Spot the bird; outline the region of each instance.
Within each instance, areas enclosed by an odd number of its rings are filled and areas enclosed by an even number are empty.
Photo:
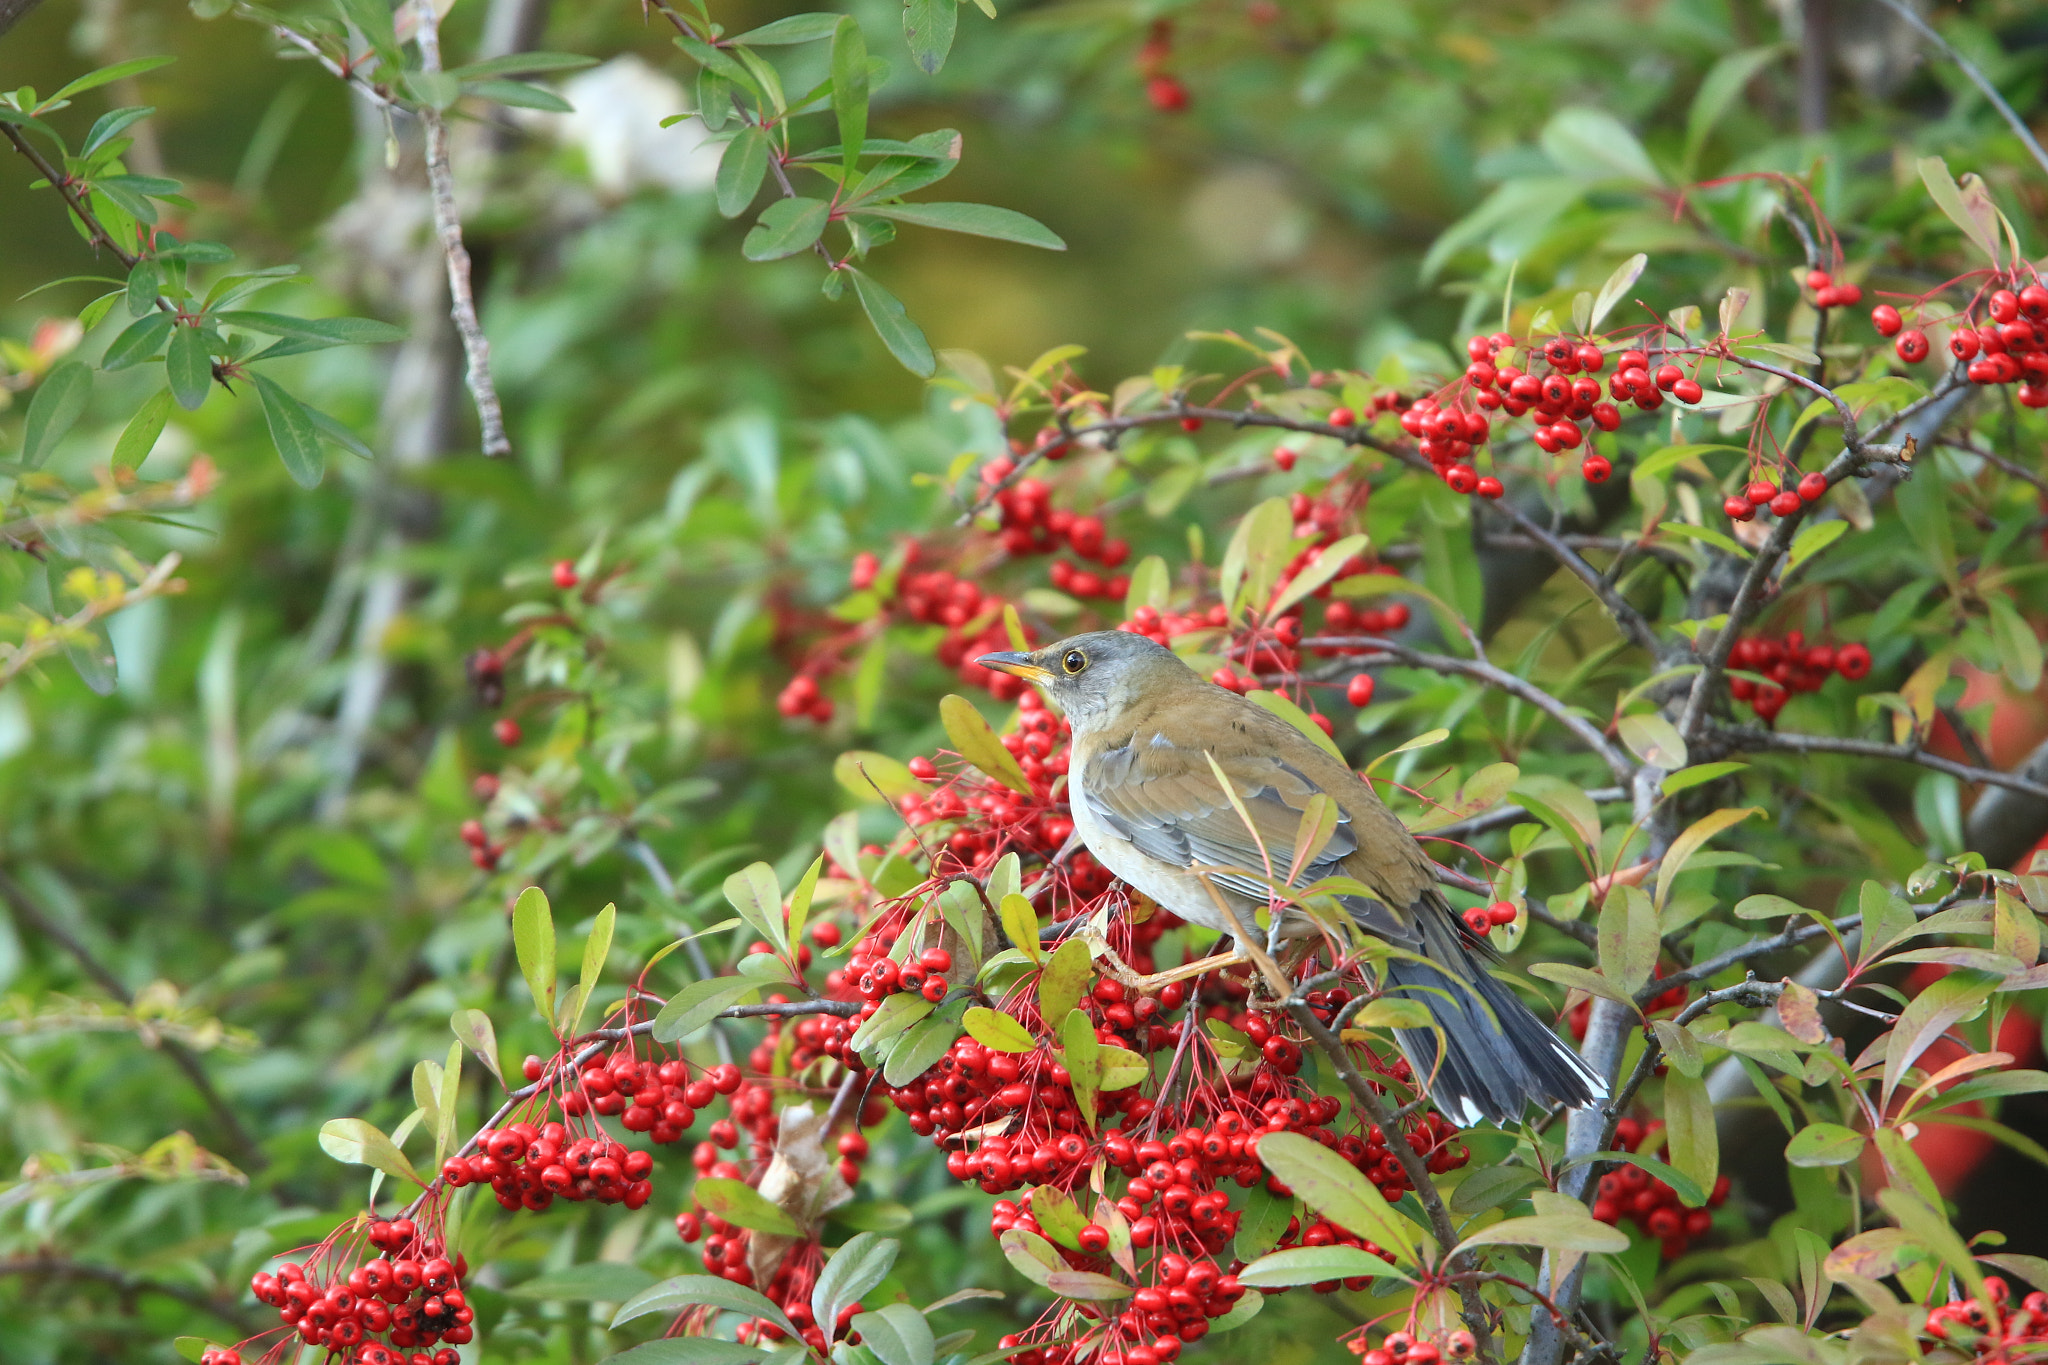
[[[1272,903],[1267,868],[1296,888],[1330,877],[1349,877],[1373,893],[1338,895],[1337,901],[1367,933],[1414,956],[1391,956],[1380,969],[1383,994],[1422,1002],[1436,1027],[1396,1029],[1396,1041],[1438,1109],[1464,1126],[1518,1122],[1532,1104],[1586,1107],[1606,1097],[1604,1080],[1486,967],[1498,954],[1467,930],[1440,892],[1433,861],[1363,778],[1287,721],[1199,675],[1173,652],[1139,633],[1111,630],[1076,635],[1037,650],[984,653],[977,663],[1035,684],[1066,715],[1072,734],[1066,795],[1077,839],[1113,874],[1187,922],[1237,938]],[[1318,792],[1336,804],[1336,826],[1326,845],[1301,868],[1289,868],[1304,811]],[[1281,938],[1304,938],[1318,930],[1297,907],[1282,916]],[[1245,811],[1241,816],[1217,780],[1219,767]]]

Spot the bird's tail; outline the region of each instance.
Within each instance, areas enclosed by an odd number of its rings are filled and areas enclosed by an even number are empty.
[[[1564,1103],[1577,1109],[1607,1097],[1607,1083],[1505,985],[1468,957],[1469,971],[1456,973],[1428,962],[1395,958],[1385,967],[1389,994],[1424,1002],[1442,1035],[1430,1030],[1398,1030],[1396,1038],[1421,1084],[1426,1084],[1433,1104],[1464,1127],[1488,1118],[1503,1123],[1517,1122],[1532,1104]],[[1463,956],[1462,944],[1451,948]]]

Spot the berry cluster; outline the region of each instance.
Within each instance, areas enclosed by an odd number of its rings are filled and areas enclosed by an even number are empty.
[[[1462,912],[1461,918],[1466,926],[1475,936],[1486,937],[1494,927],[1515,923],[1519,913],[1513,902],[1499,901],[1483,907],[1473,907]]]
[[[460,1254],[451,1261],[438,1234],[427,1235],[408,1217],[352,1223],[343,1232],[362,1228],[363,1238],[336,1235],[301,1263],[290,1262],[252,1277],[251,1290],[259,1301],[277,1309],[282,1320],[304,1344],[322,1347],[356,1365],[456,1365],[458,1347],[473,1339],[473,1316],[460,1285],[468,1269]],[[240,1349],[212,1348],[201,1365],[242,1365]],[[383,1253],[373,1258],[363,1256],[370,1247]]]
[[[1361,1365],[1434,1365],[1443,1360],[1461,1361],[1473,1358],[1478,1350],[1476,1337],[1469,1330],[1457,1329],[1445,1334],[1441,1345],[1419,1338],[1412,1332],[1400,1331],[1389,1333],[1378,1347],[1371,1347],[1362,1331],[1346,1343],[1353,1353],[1361,1356]]]
[[[1986,1276],[1984,1281],[1985,1297],[1991,1301],[1989,1307],[1979,1299],[1955,1299],[1936,1306],[1926,1316],[1922,1334],[1928,1338],[1972,1353],[1978,1359],[1997,1362],[2037,1360],[2048,1350],[2048,1292],[2028,1292],[2015,1309],[2009,1284],[1999,1276]]]
[[[1732,520],[1744,522],[1752,520],[1760,509],[1768,509],[1774,516],[1782,518],[1795,514],[1806,505],[1817,501],[1827,493],[1829,484],[1824,473],[1816,471],[1803,475],[1794,486],[1781,487],[1771,479],[1758,475],[1749,481],[1741,493],[1729,495],[1724,501],[1723,510]]]
[[[1737,675],[1729,680],[1730,691],[1735,700],[1748,703],[1758,717],[1767,723],[1773,721],[1793,693],[1818,691],[1832,672],[1854,682],[1867,676],[1873,663],[1869,649],[1860,642],[1837,646],[1805,643],[1803,632],[1793,631],[1781,638],[1759,636],[1740,639],[1731,647],[1728,662],[1732,669],[1766,675],[1767,682]]]
[[[1644,1234],[1661,1241],[1663,1258],[1669,1261],[1684,1253],[1691,1240],[1707,1235],[1712,1226],[1712,1210],[1723,1205],[1732,1185],[1727,1176],[1718,1177],[1704,1208],[1685,1210],[1674,1188],[1635,1165],[1623,1165],[1601,1177],[1591,1215],[1599,1221],[1617,1226],[1624,1217],[1632,1218]],[[1665,1125],[1656,1119],[1647,1124],[1628,1117],[1616,1125],[1615,1143],[1618,1150],[1633,1152]]]
[[[1190,101],[1189,92],[1181,80],[1166,68],[1172,52],[1173,27],[1171,21],[1162,19],[1154,22],[1145,43],[1137,55],[1136,66],[1145,83],[1147,98],[1154,109],[1163,113],[1179,113],[1186,110]]]
[[[1974,299],[1951,333],[1948,349],[1956,361],[1964,363],[1968,380],[1982,386],[2019,384],[2017,397],[2022,405],[2035,408],[2048,407],[2048,287],[2037,278],[2022,285],[2016,275],[1982,299],[1982,321]],[[1908,328],[1898,307],[1881,303],[1871,311],[1872,324],[1881,335],[1895,337],[1895,352],[1905,363],[1918,364],[1930,355],[1930,343],[1921,325]]]
[[[499,1130],[485,1129],[479,1135],[480,1155],[449,1157],[443,1168],[443,1179],[453,1188],[488,1182],[499,1203],[507,1209],[546,1210],[557,1196],[573,1201],[594,1200],[605,1203],[621,1203],[634,1210],[644,1205],[651,1192],[652,1154],[609,1141],[601,1132],[594,1136],[572,1136],[564,1124],[551,1121],[537,1125],[519,1121]]]

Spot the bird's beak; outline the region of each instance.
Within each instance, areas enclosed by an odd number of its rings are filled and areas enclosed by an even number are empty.
[[[1044,685],[1053,680],[1053,674],[1033,662],[1032,655],[1022,652],[1007,651],[985,654],[974,661],[981,666],[1018,677],[1035,684]]]

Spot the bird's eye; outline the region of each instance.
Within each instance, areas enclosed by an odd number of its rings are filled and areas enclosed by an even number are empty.
[[[1067,652],[1062,658],[1062,667],[1068,675],[1076,675],[1083,671],[1088,665],[1088,659],[1083,651],[1076,649]]]

